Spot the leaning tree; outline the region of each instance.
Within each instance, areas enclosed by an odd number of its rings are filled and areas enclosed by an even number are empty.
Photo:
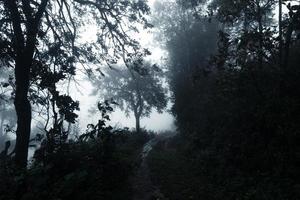
[[[36,68],[46,68],[51,66],[53,60],[48,55],[54,52],[63,52],[64,59],[68,62],[68,66],[72,66],[75,68],[78,64],[106,62],[108,64],[115,62],[117,58],[131,50],[134,51],[139,48],[138,42],[132,39],[128,30],[132,30],[137,31],[137,24],[143,24],[145,28],[149,25],[145,17],[149,10],[145,0],[117,0],[113,1],[107,0],[0,0],[0,54],[1,64],[9,66],[13,68],[15,73],[15,82],[14,103],[17,115],[17,122],[15,154],[15,161],[17,166],[21,168],[26,168],[31,126],[31,104],[29,100],[28,95],[30,88],[30,82]],[[80,41],[80,27],[85,26],[87,24],[94,29],[97,42],[81,44]]]

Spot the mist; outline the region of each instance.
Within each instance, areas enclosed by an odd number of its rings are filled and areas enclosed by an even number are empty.
[[[67,200],[88,199],[127,200],[178,200],[195,199],[230,200],[234,199],[245,200],[253,199],[292,200],[300,199],[299,165],[300,145],[299,127],[300,101],[299,95],[300,11],[300,1],[266,0],[107,0],[5,0],[0,2],[0,200]]]

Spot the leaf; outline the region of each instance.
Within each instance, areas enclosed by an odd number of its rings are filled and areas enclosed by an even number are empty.
[[[9,86],[10,84],[5,82],[3,83],[1,83],[4,88],[5,86],[5,88]]]

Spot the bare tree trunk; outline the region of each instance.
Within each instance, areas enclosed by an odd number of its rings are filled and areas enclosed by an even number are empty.
[[[0,137],[3,136],[4,136],[3,126],[4,122],[4,119],[2,115],[1,117],[0,130]]]
[[[263,31],[262,12],[260,4],[260,1],[257,1],[257,7],[258,11],[257,15],[258,19],[257,18],[258,23],[259,37],[259,44],[258,57],[259,69],[261,70],[263,66],[263,53],[264,55],[263,50]]]
[[[16,94],[14,102],[15,107],[17,115],[17,124],[15,152],[15,158],[16,166],[20,168],[26,168],[27,164],[28,149],[29,145],[31,126],[31,106],[27,96],[29,88],[29,83],[30,67],[32,62],[32,58],[29,53],[28,56],[25,52],[23,55],[18,57],[16,61],[15,73],[16,81]]]
[[[282,0],[279,0],[279,17],[278,21],[279,29],[279,66],[282,67],[282,49],[283,45],[282,36]]]
[[[21,12],[18,8],[18,1],[7,0],[3,2],[10,14],[13,29],[14,45],[14,52],[16,53],[15,68],[16,90],[14,103],[17,116],[17,124],[15,154],[15,163],[18,168],[26,168],[27,164],[28,149],[30,136],[31,122],[31,106],[27,96],[28,95],[30,79],[30,70],[36,45],[36,38],[39,28],[41,19],[45,11],[47,4],[49,0],[41,0],[40,4],[36,12],[34,13],[30,5],[30,1],[22,1],[22,10],[25,14],[26,26],[26,32],[22,27],[22,20]]]
[[[136,126],[136,132],[139,133],[140,133],[140,116],[137,114],[135,114]]]
[[[290,47],[292,40],[292,36],[293,32],[295,29],[295,25],[297,22],[300,16],[300,9],[299,9],[294,11],[292,10],[290,10],[290,12],[294,13],[290,15],[290,19],[291,17],[289,24],[287,28],[285,39],[284,57],[283,58],[283,66],[287,69],[289,64],[288,61],[289,59]]]

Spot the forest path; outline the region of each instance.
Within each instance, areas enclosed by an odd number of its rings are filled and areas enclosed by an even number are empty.
[[[132,185],[134,194],[133,195],[133,200],[168,200],[161,192],[159,188],[153,184],[150,177],[149,168],[147,162],[147,157],[151,151],[154,146],[160,141],[167,139],[169,137],[161,137],[159,135],[152,139],[144,145],[142,151],[139,156],[141,160],[141,163],[139,167],[135,172],[135,173],[131,180]]]

